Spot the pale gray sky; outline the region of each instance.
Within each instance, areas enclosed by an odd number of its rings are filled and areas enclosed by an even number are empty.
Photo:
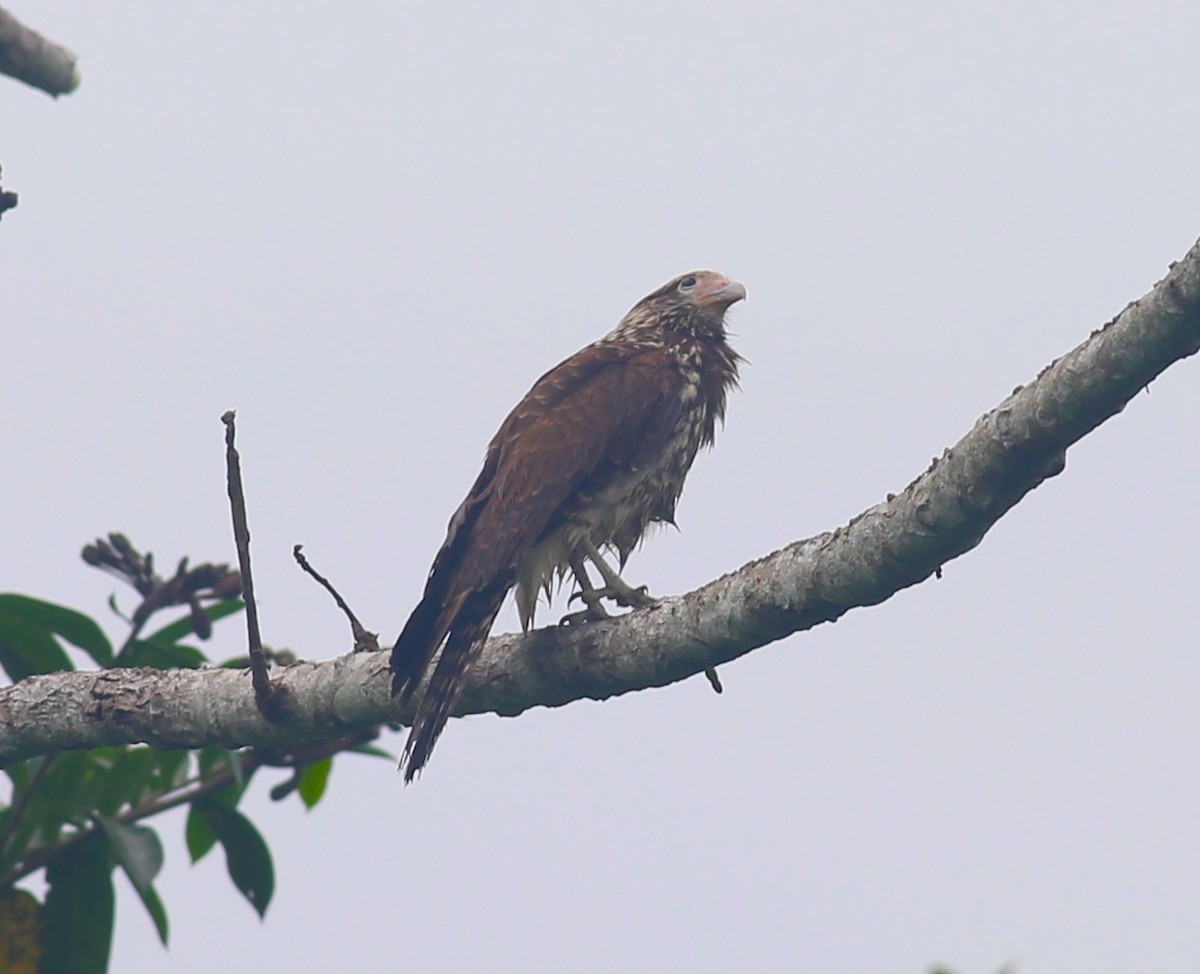
[[[386,639],[397,633],[495,426],[538,374],[607,330],[635,300],[677,273],[711,266],[745,282],[750,298],[731,315],[737,348],[752,361],[715,452],[696,462],[678,522],[632,558],[628,579],[677,594],[796,538],[834,527],[908,482],[985,411],[1149,287],[1200,235],[1195,3],[847,3],[371,4],[23,3],[12,11],[81,55],[82,88],[58,102],[11,82],[0,83],[0,164],[21,205],[0,223],[5,525],[0,585],[104,614],[114,583],[77,559],[84,541],[117,528],[162,559],[234,559],[223,480],[221,412],[237,407],[265,638],[309,658],[329,658],[349,648],[343,619],[290,561],[296,541]],[[230,886],[219,852],[189,867],[179,814],[160,822],[169,860],[159,884],[173,924],[169,952],[121,878],[113,970],[580,970],[919,972],[937,961],[981,973],[1012,959],[1025,974],[1194,969],[1200,960],[1200,654],[1196,636],[1200,391],[1189,361],[1070,453],[1066,472],[1033,494],[941,579],[725,667],[722,698],[700,679],[607,702],[452,722],[423,780],[407,790],[387,762],[340,758],[325,802],[312,813],[267,801],[265,774],[246,803],[276,856],[278,894],[263,925]],[[214,656],[241,650],[241,623],[220,626]]]

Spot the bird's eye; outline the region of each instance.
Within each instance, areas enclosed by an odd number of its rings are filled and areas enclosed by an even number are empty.
[[[694,275],[690,275],[680,280],[677,288],[682,291],[687,290],[693,287],[698,283],[697,279]]]

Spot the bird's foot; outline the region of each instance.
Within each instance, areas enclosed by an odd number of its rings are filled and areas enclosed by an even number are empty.
[[[660,600],[650,595],[646,586],[631,587],[618,576],[614,578],[607,580],[605,587],[594,590],[594,595],[603,598],[612,599],[618,606],[630,608],[643,608],[659,604]]]
[[[641,608],[657,605],[659,600],[649,594],[646,586],[633,587],[626,583],[617,571],[606,561],[592,542],[585,538],[583,542],[585,555],[598,569],[604,581],[604,587],[592,589],[583,569],[582,556],[577,556],[572,568],[584,592],[583,599],[588,602],[602,598],[612,599],[619,606],[630,608]]]
[[[584,602],[586,607],[575,612],[569,613],[560,620],[559,625],[564,627],[580,625],[587,622],[604,620],[611,617],[601,604],[603,596],[598,594],[596,590],[590,589],[573,593],[568,600],[568,604],[577,600]]]
[[[602,604],[606,598],[625,608],[643,608],[659,604],[659,600],[649,595],[646,586],[631,587],[617,576],[614,583],[610,582],[603,587],[577,591],[570,596],[569,602],[580,601],[585,603],[585,608],[566,615],[560,621],[559,626],[569,626],[612,618]]]
[[[560,619],[559,626],[564,627],[578,626],[588,622],[601,621],[612,617],[600,606],[586,608],[566,614]]]

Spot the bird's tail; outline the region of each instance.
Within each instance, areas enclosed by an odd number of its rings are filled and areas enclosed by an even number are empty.
[[[443,592],[431,584],[407,621],[391,652],[390,665],[392,676],[392,696],[399,696],[402,706],[411,699],[431,661],[450,628],[457,612],[461,606],[461,598],[448,607],[443,605]]]
[[[406,784],[410,783],[423,768],[461,693],[463,676],[482,648],[507,591],[502,588],[498,593],[477,593],[464,604],[449,628],[449,635],[414,718],[400,764]],[[424,670],[424,665],[403,689],[410,696]]]

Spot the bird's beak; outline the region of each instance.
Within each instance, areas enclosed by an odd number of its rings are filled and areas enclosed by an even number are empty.
[[[727,308],[736,302],[746,298],[746,289],[740,282],[723,279],[719,279],[696,295],[696,304],[701,307],[718,307]]]

